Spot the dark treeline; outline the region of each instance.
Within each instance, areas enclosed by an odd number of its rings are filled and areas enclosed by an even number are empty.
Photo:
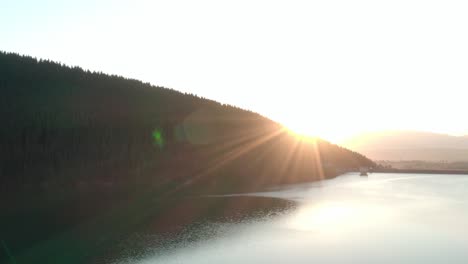
[[[135,217],[148,218],[148,208],[153,208],[155,198],[161,204],[168,204],[164,199],[199,193],[210,194],[258,190],[279,184],[322,179],[362,166],[375,166],[373,162],[359,154],[321,140],[301,139],[291,134],[280,125],[255,113],[188,94],[126,78],[99,73],[10,53],[0,52],[0,214],[0,241],[4,247],[0,251],[0,264],[13,256],[29,260],[43,259],[43,263],[88,263],[73,254],[89,254],[81,247],[84,243],[89,250],[98,248],[91,240],[102,244],[101,238],[92,240],[92,234],[109,227],[110,221],[116,221],[106,236],[109,242],[138,222]],[[68,257],[66,261],[52,260],[57,252]],[[125,219],[126,229],[122,229],[117,219]],[[81,240],[75,239],[82,234],[90,234]]]
[[[0,118],[1,122],[0,141],[0,182],[4,192],[21,189],[92,188],[97,185],[118,188],[132,184],[156,184],[175,180],[186,183],[222,184],[223,180],[230,184],[248,184],[252,186],[316,179],[333,174],[330,169],[341,171],[374,164],[365,157],[321,140],[314,142],[301,141],[283,130],[280,125],[254,113],[195,96],[121,77],[86,71],[76,67],[69,67],[56,63],[8,53],[0,53]]]

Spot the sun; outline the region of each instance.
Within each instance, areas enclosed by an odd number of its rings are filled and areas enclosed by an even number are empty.
[[[342,144],[355,136],[367,131],[373,130],[377,122],[370,122],[364,118],[351,116],[347,115],[342,108],[327,106],[326,103],[315,103],[308,108],[301,106],[303,102],[299,101],[291,104],[289,108],[277,114],[272,115],[273,119],[284,125],[291,133],[299,137],[320,138],[335,144]]]
[[[340,125],[335,125],[330,122],[325,122],[321,123],[317,122],[309,123],[302,120],[298,122],[292,120],[284,125],[290,132],[299,137],[316,138],[321,138],[331,142],[337,144],[344,141],[348,138],[356,133],[349,129],[345,129]]]
[[[333,143],[338,144],[355,135],[361,133],[354,127],[348,127],[340,123],[322,120],[323,121],[306,121],[302,119],[292,119],[283,123],[288,130],[293,134],[299,137],[304,138],[319,138],[324,139]]]

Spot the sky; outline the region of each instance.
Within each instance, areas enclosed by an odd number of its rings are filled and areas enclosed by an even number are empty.
[[[468,1],[401,0],[383,1],[368,0],[282,1],[266,0],[206,1],[94,0],[66,1],[0,0],[0,50],[55,60],[66,64],[128,77],[198,95],[258,112],[300,133],[319,136],[335,142],[357,133],[381,130],[418,130],[457,135],[468,134],[468,121],[466,123],[468,79]]]

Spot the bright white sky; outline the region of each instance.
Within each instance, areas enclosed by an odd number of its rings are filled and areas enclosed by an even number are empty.
[[[468,121],[466,123],[468,80],[468,1],[417,1],[413,0],[369,1],[330,0],[316,1],[256,1],[252,0],[220,1],[182,1],[178,0],[158,1],[143,0],[115,1],[51,1],[1,0],[0,5],[0,49],[50,59],[85,68],[134,78],[253,110],[282,123],[300,132],[320,136],[336,142],[345,137],[359,132],[388,129],[421,130],[454,134],[468,134]]]

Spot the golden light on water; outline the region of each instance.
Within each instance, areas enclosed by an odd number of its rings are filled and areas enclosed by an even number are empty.
[[[344,202],[342,203],[331,202],[329,203],[325,202],[320,204],[307,205],[302,207],[289,220],[288,227],[302,231],[313,231],[329,233],[337,233],[344,232],[362,227],[366,227],[374,223],[383,221],[388,218],[389,215],[376,207],[367,205],[367,206]]]
[[[356,217],[356,212],[354,208],[345,205],[329,204],[323,204],[321,205],[307,206],[300,209],[294,217],[291,222],[291,227],[301,230],[314,230],[323,231],[332,228],[336,228],[341,225],[342,225],[351,219]]]

